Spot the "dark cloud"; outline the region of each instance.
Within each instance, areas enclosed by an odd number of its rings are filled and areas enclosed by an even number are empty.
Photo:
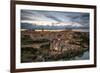
[[[36,21],[50,21],[63,22],[69,22],[78,23],[84,27],[81,28],[89,28],[89,15],[90,17],[89,13],[85,13],[75,12],[68,12],[54,11],[47,11],[33,10],[21,10],[21,21],[25,20],[29,21],[27,20]]]

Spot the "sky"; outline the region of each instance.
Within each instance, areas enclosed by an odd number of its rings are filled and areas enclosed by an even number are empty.
[[[33,10],[21,10],[21,25],[25,24],[23,23],[28,23],[33,25],[37,25],[40,26],[38,25],[47,26],[59,26],[74,27],[80,27],[78,28],[82,27],[88,29],[89,29],[89,13],[84,13],[80,12],[82,13],[76,12],[68,12],[54,11],[47,11]]]

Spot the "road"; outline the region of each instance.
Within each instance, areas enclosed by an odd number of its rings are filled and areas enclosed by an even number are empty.
[[[39,48],[40,48],[40,46],[49,44],[49,42],[44,42],[46,43],[41,43],[35,44],[37,43],[26,45],[22,45],[21,47],[23,48],[28,47]]]

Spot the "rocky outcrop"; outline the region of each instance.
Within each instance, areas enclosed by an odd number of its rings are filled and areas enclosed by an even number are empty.
[[[76,56],[81,55],[85,52],[83,51],[89,50],[89,33],[87,32],[78,32],[70,31],[66,32],[68,31],[52,32],[40,32],[33,31],[32,33],[32,30],[30,34],[27,34],[27,37],[25,37],[26,35],[25,31],[23,34],[22,32],[22,37],[20,37],[24,40],[22,40],[21,51],[21,62],[37,62],[52,61],[67,60],[69,60]],[[35,34],[33,33],[35,32]],[[42,33],[42,37],[41,35]],[[36,36],[36,40],[35,38]],[[29,42],[30,44],[28,44]],[[30,42],[31,40],[31,43]]]

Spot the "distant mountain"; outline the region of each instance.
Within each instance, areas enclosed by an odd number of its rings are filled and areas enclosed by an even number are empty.
[[[21,29],[35,29],[34,26],[30,23],[21,23]]]
[[[54,25],[53,26],[47,25],[39,25],[28,23],[21,23],[21,29],[39,29],[37,30],[42,29],[50,30],[54,30],[63,29],[61,30],[66,29],[89,29],[89,27],[85,27],[78,25],[80,24],[74,24],[76,25],[72,24],[74,25],[66,25],[62,26],[64,25],[60,26],[62,25],[58,26]]]

